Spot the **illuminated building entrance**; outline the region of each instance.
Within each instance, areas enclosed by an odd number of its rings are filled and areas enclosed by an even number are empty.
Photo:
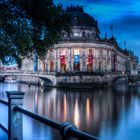
[[[62,72],[66,71],[66,59],[65,54],[66,56],[66,51],[65,50],[61,50],[60,63],[60,71]]]
[[[92,66],[92,64],[87,64],[87,71],[90,71],[88,72],[93,71]]]
[[[80,56],[79,49],[75,49],[74,52],[74,66],[73,64],[74,71],[80,71]]]
[[[45,71],[45,60],[43,60],[42,63],[42,71]]]
[[[74,71],[80,71],[80,63],[76,63],[78,64],[74,63]]]
[[[66,71],[66,67],[65,56],[63,55],[61,55],[60,62],[60,68],[61,72],[62,72]]]
[[[50,61],[50,71],[53,72],[54,70],[54,62],[52,61]]]
[[[87,71],[93,71],[93,59],[92,50],[89,50],[89,53],[87,63]]]

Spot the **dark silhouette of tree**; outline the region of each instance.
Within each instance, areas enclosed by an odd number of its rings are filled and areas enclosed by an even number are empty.
[[[48,49],[54,46],[52,45],[56,43],[59,41],[61,34],[62,31],[70,31],[69,17],[66,14],[64,9],[63,9],[61,4],[57,5],[58,6],[54,5],[54,4],[52,0],[2,0],[0,3],[0,58],[4,63],[5,61],[5,57],[9,57],[13,59],[7,59],[10,60],[16,60],[20,68],[22,58],[27,57],[31,57],[33,51],[36,50],[37,54],[40,59],[44,59],[45,56]]]

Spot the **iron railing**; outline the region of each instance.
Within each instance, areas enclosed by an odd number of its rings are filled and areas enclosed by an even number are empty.
[[[22,114],[26,115],[46,125],[59,131],[60,135],[62,136],[62,140],[71,140],[75,138],[81,140],[98,140],[100,139],[94,136],[81,131],[76,128],[72,123],[68,122],[59,123],[53,120],[43,117],[32,112],[23,108],[22,109],[22,105],[24,94],[23,92],[11,91],[12,92],[7,92],[8,102],[1,99],[0,98],[0,103],[4,104],[4,105],[8,106],[8,129],[4,126],[1,124],[0,123],[0,128],[2,128],[4,132],[6,132],[8,135],[8,140],[15,140],[15,139],[19,140],[23,140],[23,132],[22,128],[23,124],[22,119]]]

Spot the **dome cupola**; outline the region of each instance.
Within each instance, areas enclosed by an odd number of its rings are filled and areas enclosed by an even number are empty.
[[[71,6],[66,8],[66,14],[69,16],[71,24],[72,30],[72,32],[69,37],[65,32],[63,36],[62,37],[62,41],[63,39],[80,40],[94,40],[98,37],[99,38],[100,31],[99,31],[98,27],[98,23],[93,17],[88,14],[84,12],[83,7],[78,5],[76,6],[72,6],[71,4]]]

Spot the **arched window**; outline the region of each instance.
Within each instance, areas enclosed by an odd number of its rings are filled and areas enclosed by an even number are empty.
[[[83,38],[87,36],[85,36],[85,31],[83,31],[82,36]]]
[[[50,71],[53,72],[54,70],[54,63],[51,59],[50,64]]]
[[[89,49],[89,51],[87,63],[87,71],[93,71],[93,56],[92,49]]]
[[[80,50],[78,49],[74,49],[74,62],[73,67],[74,71],[80,71]]]

